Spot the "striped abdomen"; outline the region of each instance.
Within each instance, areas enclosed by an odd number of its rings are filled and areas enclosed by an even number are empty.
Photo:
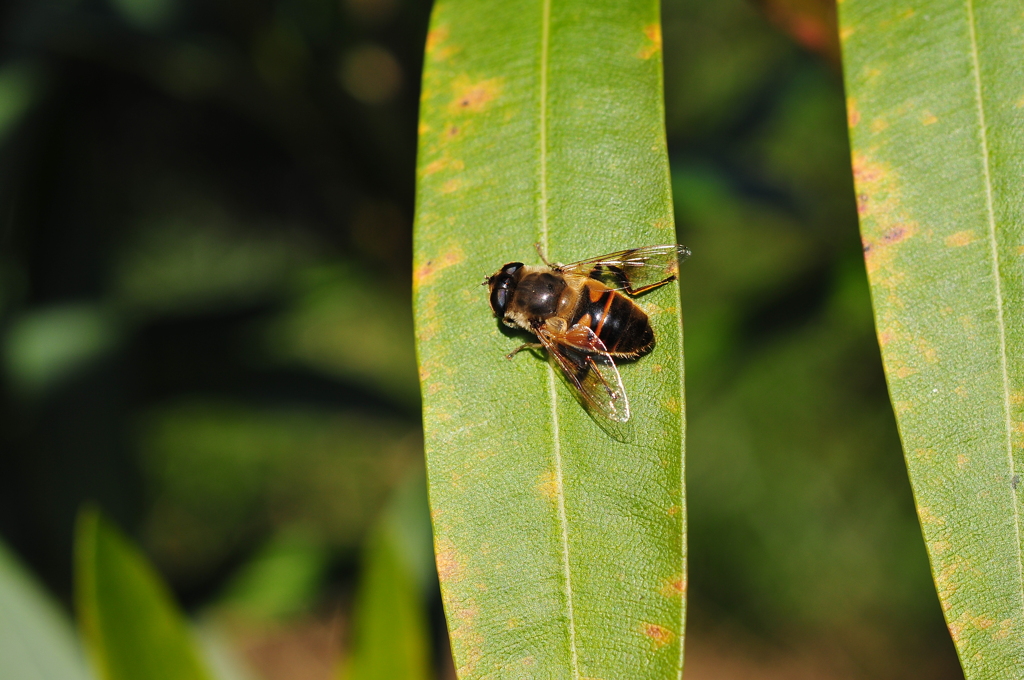
[[[587,281],[582,290],[575,310],[569,325],[583,324],[589,326],[605,345],[610,355],[631,358],[639,356],[649,351],[654,346],[654,335],[647,316],[637,305],[628,298],[596,281]]]

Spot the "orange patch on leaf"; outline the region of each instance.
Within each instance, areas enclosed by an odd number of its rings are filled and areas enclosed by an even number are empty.
[[[687,581],[684,576],[680,575],[671,579],[666,582],[659,591],[662,596],[670,598],[682,596],[687,591]]]
[[[672,642],[675,638],[675,633],[665,627],[652,623],[645,623],[642,628],[644,635],[653,640],[656,649],[663,647]]]
[[[850,96],[847,100],[847,104],[848,126],[852,128],[856,126],[860,121],[861,116],[857,107],[857,103],[855,99]]]
[[[656,54],[660,53],[662,49],[662,34],[660,24],[650,24],[644,28],[644,33],[650,43],[639,51],[640,58],[645,59],[649,59]]]

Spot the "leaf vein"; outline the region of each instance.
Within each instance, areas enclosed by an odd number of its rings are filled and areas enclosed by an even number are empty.
[[[985,114],[975,22],[974,0],[966,0],[976,103],[979,126],[979,131],[988,221],[988,234],[991,253],[1000,351],[1000,365],[1002,375],[1006,448],[1011,480],[1015,474],[1015,465],[1013,456],[1010,382],[1008,370],[1006,343],[1006,334],[1001,286],[1001,274],[993,196],[987,135],[988,131]],[[1011,494],[1017,550],[1018,583],[1021,597],[1021,609],[1024,614],[1024,563],[1022,563],[1021,522],[1016,492],[1012,490]]]
[[[568,526],[565,507],[560,435],[555,374],[550,361],[547,366],[548,376],[548,386],[551,408],[556,495],[565,586],[566,609],[572,678],[576,680],[580,678],[576,640],[572,584],[569,557]],[[544,254],[549,254],[547,171],[547,106],[551,0],[542,0],[539,111],[539,192],[540,240]]]

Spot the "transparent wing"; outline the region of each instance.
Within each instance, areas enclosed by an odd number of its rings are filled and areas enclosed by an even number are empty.
[[[619,288],[633,294],[639,293],[677,278],[679,262],[690,255],[689,249],[680,245],[657,245],[625,250],[565,265],[560,265],[556,268],[563,272],[598,278],[608,278],[617,283]]]
[[[603,343],[589,327],[577,325],[564,334],[555,334],[544,328],[538,329],[537,335],[546,350],[552,362],[558,366],[585,405],[609,419],[618,422],[626,422],[630,416],[628,401],[616,366]]]

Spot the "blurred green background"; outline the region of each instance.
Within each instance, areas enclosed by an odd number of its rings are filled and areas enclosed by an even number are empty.
[[[364,542],[385,521],[407,555],[428,617],[437,677],[452,677],[444,621],[430,565],[410,300],[411,240],[419,70],[430,5],[424,0],[12,0],[3,5],[0,109],[0,537],[58,599],[70,603],[72,530],[79,505],[93,500],[143,547],[180,599],[253,679],[332,678],[349,645]],[[690,607],[686,677],[701,678],[962,678],[931,583],[875,342],[857,229],[832,5],[819,0],[668,0],[663,5],[667,117],[679,237],[695,253],[683,268],[689,434]]]

